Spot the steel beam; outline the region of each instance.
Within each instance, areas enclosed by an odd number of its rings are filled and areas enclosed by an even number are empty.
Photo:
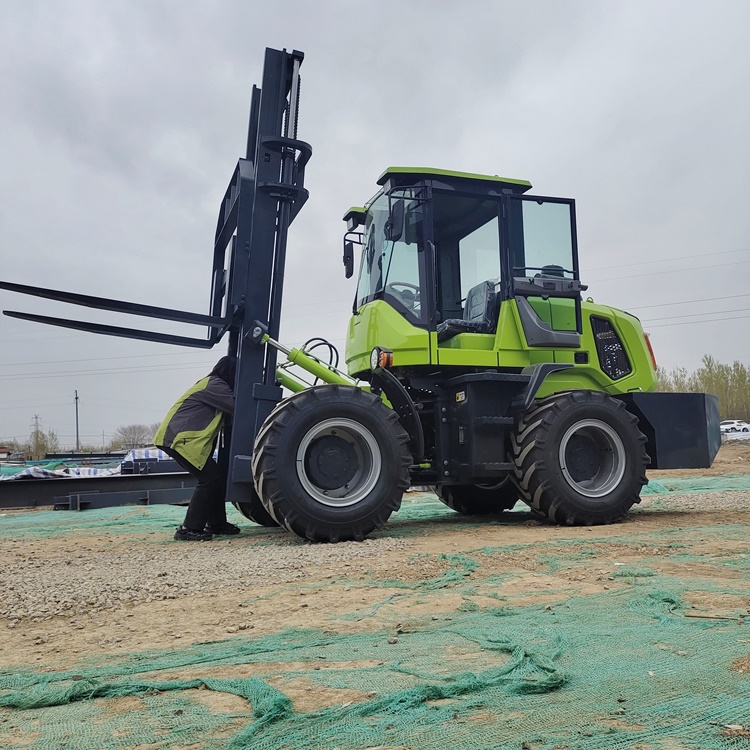
[[[77,477],[54,479],[29,479],[7,480],[0,482],[0,509],[16,509],[40,507],[52,507],[67,500],[72,496],[82,496],[92,493],[100,494],[137,493],[139,497],[149,499],[149,503],[158,502],[186,502],[195,485],[195,480],[185,471],[164,474],[125,475],[104,477]],[[119,499],[115,497],[108,505],[130,504],[138,501],[122,494]],[[166,494],[158,495],[161,491],[184,490],[184,496],[172,495],[172,499],[162,500],[157,498],[170,496]]]

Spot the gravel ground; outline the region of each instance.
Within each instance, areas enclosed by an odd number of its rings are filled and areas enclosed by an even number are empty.
[[[640,508],[642,512],[654,513],[660,510],[683,511],[750,511],[750,491],[724,491],[722,492],[713,492],[684,494],[654,495],[643,498],[639,506],[635,506],[635,513]]]
[[[12,569],[14,574],[0,577],[0,618],[13,628],[22,620],[38,622],[61,616],[78,617],[138,604],[173,599],[230,588],[247,588],[304,581],[308,578],[346,578],[349,571],[367,572],[387,558],[407,559],[415,541],[388,537],[330,545],[302,544],[284,534],[274,538],[273,544],[259,543],[245,536],[217,543],[197,544],[174,544],[141,538],[115,539],[104,535],[75,541],[10,539],[4,542],[2,561],[6,570]],[[631,515],[650,522],[659,531],[662,516],[674,528],[676,513],[750,511],[750,492],[733,491],[711,493],[647,496]],[[483,527],[479,525],[464,533],[466,542]],[[700,525],[701,521],[692,516],[690,526]],[[555,528],[533,521],[536,526]],[[623,528],[609,527],[622,534]],[[715,517],[706,522],[716,523]]]
[[[251,545],[241,538],[218,543],[161,545],[144,548],[133,542],[113,550],[75,546],[74,556],[67,549],[58,555],[42,556],[31,550],[28,540],[9,540],[3,557],[12,564],[13,576],[5,575],[0,579],[0,618],[8,620],[10,628],[26,617],[34,623],[58,616],[80,616],[140,603],[172,599],[241,585],[246,587],[297,582],[307,577],[312,568],[328,568],[343,577],[354,562],[376,560],[384,555],[396,553],[409,545],[405,540],[388,538],[342,543],[335,545],[309,545],[291,542],[280,536],[278,545]],[[322,571],[321,577],[333,576]]]

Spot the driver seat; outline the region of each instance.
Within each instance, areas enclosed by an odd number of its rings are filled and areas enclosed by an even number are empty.
[[[494,333],[496,329],[497,305],[497,295],[495,282],[487,280],[480,283],[468,290],[463,313],[463,319],[447,319],[439,324],[437,328],[438,343],[444,341],[458,334],[466,332],[479,333]]]

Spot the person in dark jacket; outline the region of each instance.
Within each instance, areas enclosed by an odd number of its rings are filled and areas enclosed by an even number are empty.
[[[241,532],[239,527],[227,521],[225,504],[226,476],[212,456],[222,427],[234,411],[234,387],[236,359],[226,356],[219,360],[209,375],[199,381],[184,393],[172,407],[154,436],[154,444],[170,456],[197,480],[183,524],[177,529],[174,538],[179,541],[210,541],[214,535],[232,535]]]

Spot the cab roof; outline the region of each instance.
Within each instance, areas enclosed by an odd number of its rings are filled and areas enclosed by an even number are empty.
[[[444,188],[473,191],[481,191],[480,184],[484,183],[486,190],[489,186],[496,193],[503,190],[519,194],[528,191],[532,186],[530,181],[510,178],[426,167],[414,167],[390,166],[382,173],[376,183],[382,187],[382,192],[387,192],[394,188],[405,187],[417,184],[430,178]],[[349,231],[354,231],[356,227],[364,223],[367,212],[367,207],[356,206],[349,209],[344,216]]]
[[[425,167],[414,167],[392,166],[386,169],[377,181],[378,185],[385,186],[390,182],[392,187],[411,184],[430,178],[437,178],[443,181],[460,183],[464,181],[483,182],[491,182],[496,187],[500,185],[506,186],[514,192],[525,192],[532,187],[530,181],[503,177],[495,175],[488,175]]]

